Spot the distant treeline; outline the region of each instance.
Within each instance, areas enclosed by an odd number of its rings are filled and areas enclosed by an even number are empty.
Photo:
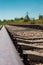
[[[28,15],[28,11],[25,17],[17,18],[10,20],[6,20],[5,18],[2,22],[0,19],[0,23],[1,25],[6,24],[43,24],[43,15],[39,15],[38,19],[33,18],[32,20]]]

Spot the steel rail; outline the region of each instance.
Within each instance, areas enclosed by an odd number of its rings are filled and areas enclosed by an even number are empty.
[[[9,36],[7,31],[6,30],[4,26],[3,26],[0,32],[0,65],[24,65],[20,58],[18,53],[15,47],[14,46],[12,41]]]

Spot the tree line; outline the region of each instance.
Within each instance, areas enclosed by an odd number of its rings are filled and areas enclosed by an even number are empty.
[[[39,15],[38,19],[33,18],[33,19],[30,18],[28,14],[28,12],[27,12],[25,17],[17,18],[16,17],[13,21],[13,19],[9,20],[4,19],[2,22],[0,19],[0,23],[7,22],[16,22],[14,21],[19,22],[17,21],[21,22],[19,21],[26,22],[28,23],[29,22],[32,24],[39,23],[43,23],[43,15]]]

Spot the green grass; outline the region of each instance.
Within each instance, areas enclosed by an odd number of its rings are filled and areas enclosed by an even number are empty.
[[[26,22],[23,21],[25,20],[12,20],[14,21],[8,20],[10,21],[0,22],[0,25],[4,25],[13,24],[43,24],[43,20],[33,20]]]

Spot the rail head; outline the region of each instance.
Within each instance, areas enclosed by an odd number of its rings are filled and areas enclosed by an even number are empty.
[[[10,39],[9,35],[4,26],[3,26],[0,32],[0,44],[1,42],[0,47],[0,65],[10,65],[8,64],[13,65],[24,65],[20,58],[18,53],[14,45],[13,44],[12,40]]]

